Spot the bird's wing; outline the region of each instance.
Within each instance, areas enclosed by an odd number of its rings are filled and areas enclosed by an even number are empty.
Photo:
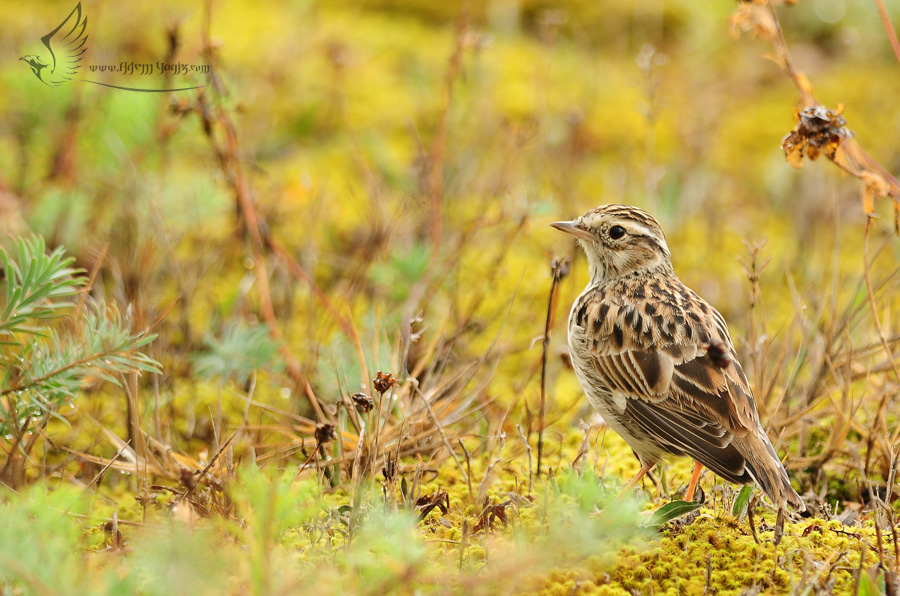
[[[724,321],[720,314],[681,284],[673,291],[660,292],[646,300],[623,300],[614,295],[596,294],[576,315],[576,323],[583,327],[592,366],[597,374],[612,390],[625,418],[671,447],[672,452],[688,454],[726,478],[743,475],[743,458],[729,446],[734,435],[741,436],[758,427],[758,416],[754,399],[745,375],[738,362]],[[725,354],[709,355],[710,343]],[[728,463],[729,455],[736,459]]]
[[[52,31],[40,39],[51,55],[50,72],[50,82],[57,85],[70,80],[77,72],[86,49],[85,45],[88,37],[86,33],[87,18],[82,16],[80,1],[70,14]]]

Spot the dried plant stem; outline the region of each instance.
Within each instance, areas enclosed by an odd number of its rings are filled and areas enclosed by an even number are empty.
[[[359,434],[359,439],[357,443],[356,451],[353,462],[353,467],[351,472],[351,476],[353,489],[353,503],[356,504],[357,492],[360,480],[362,477],[360,470],[361,462],[361,456],[365,440],[365,427],[363,427]]]
[[[891,532],[894,549],[894,580],[896,581],[900,580],[900,545],[898,545],[898,539],[897,524],[894,518],[893,510],[885,503],[885,509],[888,520],[888,526]],[[887,502],[889,502],[890,494]]]
[[[470,2],[468,0],[464,5],[457,21],[455,45],[445,77],[445,100],[432,144],[429,159],[429,236],[433,248],[437,249],[440,245],[442,236],[443,205],[443,170],[447,133],[449,125],[449,116],[453,98],[453,89],[462,67],[462,60],[467,38],[469,23]]]
[[[120,448],[114,457],[110,459],[88,484],[86,488],[89,489],[96,485],[99,485],[99,483],[105,473],[129,448],[131,442],[126,442],[124,446]]]
[[[273,339],[277,342],[289,376],[295,384],[297,392],[304,390],[319,419],[327,420],[315,395],[311,390],[301,370],[299,363],[286,343],[272,303],[268,272],[265,256],[266,243],[263,238],[261,224],[255,208],[251,189],[240,156],[240,147],[236,127],[223,108],[212,108],[203,90],[198,97],[198,110],[202,120],[204,130],[216,156],[222,171],[231,186],[250,241],[250,246],[254,262],[261,312]],[[211,46],[209,31],[211,16],[211,3],[206,3],[206,23],[204,29],[205,53],[210,63],[214,63],[214,53]],[[217,96],[221,95],[222,83],[215,75],[215,69],[211,69],[211,91]],[[215,130],[217,126],[224,134],[224,144],[216,139]]]
[[[345,303],[349,318],[350,335],[354,343],[362,372],[362,384],[367,387],[371,380],[367,367],[364,352],[352,316],[352,310],[348,302]]]
[[[198,486],[202,480],[221,455],[242,429],[238,428],[226,440],[213,456],[204,468],[200,472],[192,485],[186,489],[184,493],[175,498],[174,502],[177,503],[183,500],[193,492],[194,488]]]
[[[866,559],[868,552],[868,545],[864,540],[862,543],[862,548],[860,554],[859,567],[855,570],[854,585],[851,594],[858,595],[862,573],[864,573]]]
[[[303,464],[299,467],[297,472],[295,476],[295,480],[299,477],[301,473],[305,470],[308,465],[318,453],[321,446],[320,442],[317,438],[314,448]],[[315,469],[318,471],[318,462]]]
[[[516,427],[517,431],[523,442],[526,451],[528,463],[528,494],[532,493],[533,489],[533,465],[532,448],[529,443],[526,435],[521,426],[517,424]]]
[[[17,467],[20,461],[18,457],[18,448],[25,435],[25,430],[32,420],[32,416],[26,416],[21,427],[17,427],[15,423],[16,418],[13,416],[9,416],[13,423],[12,427],[16,430],[14,442],[8,450],[6,462],[0,472],[0,480],[5,479],[9,475],[11,469],[13,479],[12,483],[14,489],[16,484],[17,471],[14,465]]]
[[[881,20],[890,43],[893,53],[899,64],[900,62],[900,41],[898,41],[897,35],[891,21],[883,0],[875,0]]]
[[[466,517],[463,517],[462,524],[462,537],[460,542],[459,555],[459,568],[461,571],[464,567],[465,557],[470,531],[468,520]]]
[[[381,438],[381,430],[382,426],[381,422],[383,414],[384,398],[384,393],[380,393],[376,408],[368,415],[368,423],[374,431],[369,458],[369,473],[373,478],[376,474],[376,464],[378,460],[379,452],[379,446]]]
[[[537,462],[536,475],[540,477],[543,457],[543,435],[545,423],[546,395],[546,366],[555,301],[555,294],[559,282],[567,272],[563,272],[564,264],[556,258],[551,266],[552,278],[549,294],[545,326],[542,342],[541,377],[538,429]]]
[[[883,196],[890,195],[894,200],[895,220],[898,236],[900,233],[900,183],[879,163],[871,157],[855,139],[847,138],[837,147],[835,155],[829,156],[830,161],[847,173],[861,180],[865,185],[865,191],[871,195]],[[795,68],[783,34],[782,28],[775,9],[770,0],[765,0],[775,29],[771,42],[777,53],[777,62],[798,88],[801,95],[800,105],[804,108],[811,108],[820,104],[813,94],[812,85],[806,76]],[[884,23],[890,34],[893,30],[888,19]],[[876,179],[881,178],[882,185],[876,185],[873,181],[873,173]],[[885,184],[887,189],[882,188]]]
[[[473,487],[471,481],[472,472],[471,471],[471,455],[464,442],[460,437],[458,442],[464,453],[466,458],[466,467],[467,473],[466,478],[469,490],[470,496],[474,496],[474,492]]]
[[[282,260],[287,265],[288,269],[294,277],[308,284],[316,298],[326,310],[338,323],[345,334],[350,335],[352,331],[351,325],[346,318],[341,315],[325,294],[318,286],[313,278],[279,242],[268,233],[264,238],[268,248]]]
[[[776,35],[773,42],[782,68],[791,79],[797,87],[801,94],[802,104],[806,107],[816,105],[818,102],[814,96],[809,82],[803,74],[798,71],[795,67],[786,42],[784,37],[782,28],[775,9],[770,0],[766,2],[773,20]]]
[[[262,235],[260,231],[260,225],[244,170],[239,159],[239,147],[236,130],[230,119],[222,110],[217,110],[217,122],[225,132],[226,146],[223,150],[217,143],[210,131],[209,138],[219,157],[220,164],[231,183],[250,241],[254,262],[261,312],[273,339],[278,343],[288,374],[295,383],[298,390],[304,388],[306,382],[297,360],[286,343],[275,313],[272,301]],[[313,393],[306,392],[320,420],[326,419]],[[209,110],[203,110],[206,129],[212,131]]]

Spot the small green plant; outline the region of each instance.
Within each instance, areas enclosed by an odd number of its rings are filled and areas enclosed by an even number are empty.
[[[21,480],[18,455],[26,456],[34,444],[34,429],[46,424],[50,417],[62,418],[58,412],[65,404],[72,404],[87,383],[104,380],[120,386],[120,375],[131,372],[159,372],[159,364],[139,350],[156,337],[147,330],[132,331],[130,321],[113,306],[92,301],[85,292],[88,279],[81,270],[73,268],[74,258],[66,256],[61,246],[48,254],[43,238],[18,239],[11,250],[0,250],[4,287],[0,309],[0,363],[4,368],[0,380],[0,434],[7,442],[6,462],[0,473],[0,478],[15,485]]]
[[[242,384],[258,369],[269,366],[280,370],[282,363],[279,358],[279,346],[271,337],[268,328],[262,324],[249,325],[239,322],[230,324],[223,330],[221,338],[211,337],[205,340],[206,350],[194,357],[195,373],[204,378],[219,378],[223,381],[232,377]]]

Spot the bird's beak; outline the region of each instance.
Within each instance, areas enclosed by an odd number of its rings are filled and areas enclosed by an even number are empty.
[[[586,240],[592,240],[594,239],[593,235],[584,228],[580,222],[576,221],[560,221],[549,224],[553,227],[559,230]]]

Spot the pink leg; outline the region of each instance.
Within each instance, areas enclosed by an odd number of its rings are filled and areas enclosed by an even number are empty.
[[[690,482],[685,497],[685,501],[692,501],[695,490],[698,483],[699,477],[701,472],[703,468],[703,465],[696,461]]]
[[[629,493],[652,468],[656,464],[655,463],[642,463],[642,467],[632,480],[621,490],[618,496],[620,498]]]

